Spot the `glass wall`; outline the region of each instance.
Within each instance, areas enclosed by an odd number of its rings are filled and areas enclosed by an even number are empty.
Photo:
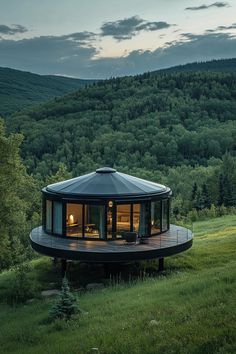
[[[155,202],[151,202],[151,235],[156,234],[161,232],[161,201],[153,201]]]
[[[62,235],[62,204],[61,202],[53,201],[53,233]]]
[[[149,234],[150,215],[150,209],[149,204],[151,203],[146,203],[144,202],[140,204],[140,218],[139,229],[139,233],[138,231],[139,236],[148,236]]]
[[[121,205],[116,205],[116,234],[117,236],[121,236],[122,232],[124,231],[126,232],[131,230],[131,205],[129,204],[119,204]]]
[[[84,221],[85,223],[84,227],[85,237],[100,238],[105,238],[105,206],[101,205],[85,205],[85,217]]]
[[[162,231],[166,231],[168,228],[168,200],[163,200],[162,203]]]
[[[132,231],[137,232],[139,236],[146,235],[156,235],[169,229],[169,200],[167,199],[161,201],[145,202],[130,204],[117,204],[110,201],[105,205],[80,204],[74,203],[66,203],[65,210],[65,219],[63,223],[63,206],[61,201],[53,201],[45,199],[44,229],[48,232],[52,232],[59,235],[63,235],[63,227],[65,227],[65,236],[105,239],[110,239],[122,236],[122,232],[127,232]]]
[[[52,232],[52,201],[50,200],[46,200],[46,231],[51,232]]]
[[[113,202],[109,202],[107,209],[107,237],[108,239],[112,239],[113,237],[113,212],[114,214],[113,208],[114,210],[113,206]]]
[[[83,205],[81,204],[67,203],[66,208],[66,234],[67,236],[71,236],[82,237],[83,233]]]
[[[137,232],[137,233],[139,232],[140,222],[140,204],[133,204],[133,231]]]

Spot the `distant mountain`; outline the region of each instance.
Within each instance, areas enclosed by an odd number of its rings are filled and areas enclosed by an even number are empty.
[[[165,69],[154,71],[154,73],[161,72],[192,72],[201,71],[222,72],[236,72],[236,58],[231,58],[233,59],[225,59],[213,60],[205,62],[195,62],[183,65],[176,66]]]
[[[0,68],[0,116],[5,116],[31,105],[46,101],[56,96],[62,96],[94,82],[94,80],[87,80],[77,79],[59,76],[45,75],[40,75],[8,68]]]

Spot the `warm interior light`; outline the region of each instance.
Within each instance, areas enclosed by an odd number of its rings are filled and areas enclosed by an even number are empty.
[[[113,202],[111,201],[109,201],[108,205],[111,209],[113,206]]]
[[[151,223],[152,227],[154,224],[154,220],[152,220]]]
[[[74,224],[74,216],[75,215],[71,214],[69,216],[69,224]]]

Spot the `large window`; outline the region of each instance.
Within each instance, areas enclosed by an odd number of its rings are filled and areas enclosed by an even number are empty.
[[[62,203],[60,202],[54,201],[53,204],[53,233],[62,235]]]
[[[85,205],[85,226],[84,224],[85,230],[85,235],[86,237],[99,238],[105,238],[105,206],[101,205]]]
[[[166,231],[168,228],[168,200],[163,200],[162,203],[162,231]]]
[[[138,231],[139,236],[149,236],[149,230],[150,214],[149,209],[150,211],[149,204],[150,203],[141,203],[140,206],[140,218],[139,229],[139,233]]]
[[[82,237],[83,233],[83,205],[81,204],[67,203],[66,212],[66,235],[69,236],[73,236]]]
[[[137,233],[139,232],[140,222],[140,204],[133,204],[133,231],[137,232]]]
[[[113,206],[113,202],[110,201],[108,204],[107,211],[107,237],[108,239],[112,239],[113,237],[113,219],[114,221],[113,214],[114,207]]]
[[[53,201],[45,199],[44,229],[48,232],[59,235],[63,235],[63,227],[65,227],[65,236],[105,239],[111,239],[114,237],[121,237],[123,232],[127,232],[132,231],[137,232],[139,236],[148,236],[158,234],[162,231],[168,230],[169,226],[169,200],[167,199],[160,201],[133,203],[135,204],[117,204],[109,201],[107,205],[79,204],[75,203],[66,203],[64,217],[63,210],[63,206],[61,201]]]
[[[131,229],[131,205],[129,204],[124,204],[120,205],[117,205],[116,208],[116,232],[117,236],[119,236],[123,233],[122,232],[130,231]]]
[[[151,234],[157,234],[161,232],[161,201],[154,201],[156,202],[151,202]]]
[[[46,200],[46,231],[51,232],[52,230],[52,201],[50,200]]]

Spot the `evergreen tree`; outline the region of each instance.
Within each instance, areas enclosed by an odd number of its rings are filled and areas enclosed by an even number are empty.
[[[196,197],[198,188],[197,185],[197,184],[195,181],[192,188],[191,199],[191,201],[194,201]]]
[[[208,208],[208,210],[211,206],[211,202],[209,194],[207,185],[206,184],[205,182],[202,186],[202,198],[203,206],[204,208]]]
[[[204,200],[202,194],[200,190],[198,190],[196,196],[196,197],[193,204],[194,208],[199,211],[200,210],[204,209]]]
[[[57,319],[61,319],[65,318],[66,319],[70,319],[72,315],[78,313],[79,311],[76,299],[70,291],[67,278],[65,277],[64,277],[62,282],[62,286],[61,291],[58,298],[56,302],[51,309],[49,313],[50,316],[53,320]]]
[[[224,204],[226,207],[235,206],[236,206],[236,163],[235,158],[234,158],[228,153],[226,153],[223,157],[222,162],[221,173],[219,179],[219,190],[218,205],[220,206]]]
[[[46,185],[55,183],[72,178],[72,173],[68,171],[68,170],[65,164],[63,163],[59,163],[59,166],[57,172],[54,174],[50,174],[52,175],[48,176],[45,182]]]
[[[7,136],[5,132],[3,121],[0,119],[0,251],[0,269],[6,268],[15,263],[22,260],[24,249],[26,246],[26,234],[28,240],[27,213],[31,208],[31,204],[29,200],[29,193],[31,196],[31,192],[33,185],[32,178],[28,176],[20,158],[19,149],[23,136],[19,134],[12,134]],[[22,246],[25,241],[24,248]]]
[[[219,191],[218,202],[218,206],[222,206],[224,202],[224,179],[223,174],[220,174],[219,179]]]

